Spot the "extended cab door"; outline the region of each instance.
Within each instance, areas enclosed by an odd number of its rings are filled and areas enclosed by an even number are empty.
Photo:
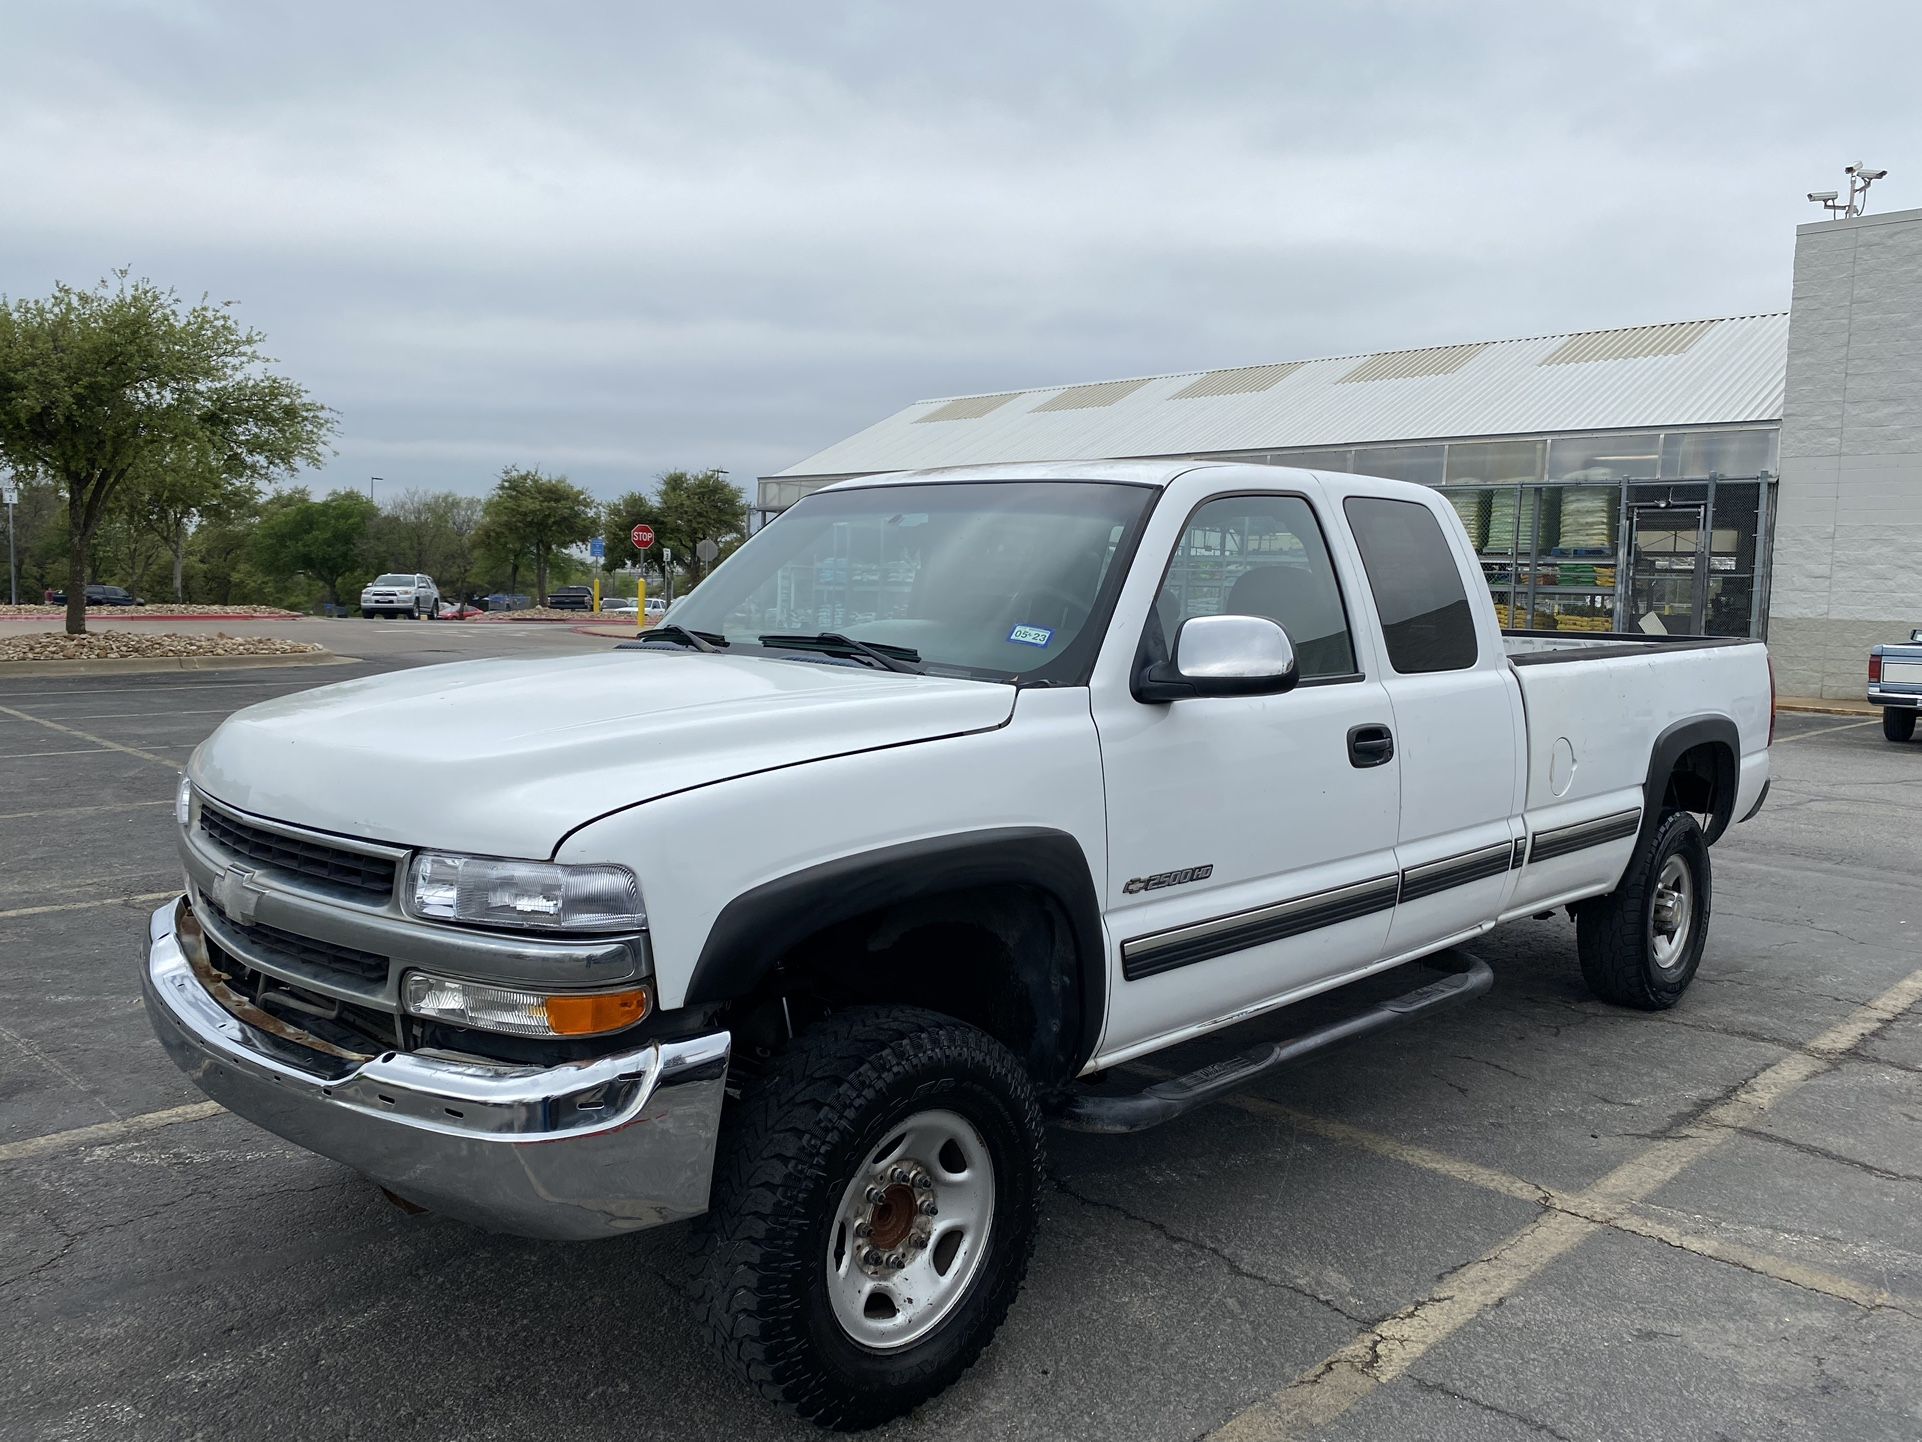
[[[1397,855],[1403,882],[1387,949],[1397,956],[1484,930],[1502,911],[1520,860],[1526,748],[1521,698],[1460,523],[1433,492],[1366,481],[1353,490],[1343,483],[1342,511],[1367,574],[1368,596],[1385,643],[1382,679],[1392,707],[1396,750],[1401,759],[1401,811]]]
[[[1171,483],[1146,531],[1093,678],[1090,698],[1100,740],[1108,814],[1107,913],[1119,955],[1102,1052],[1109,1057],[1312,989],[1381,957],[1395,901],[1400,761],[1354,743],[1389,728],[1393,719],[1372,640],[1353,624],[1351,602],[1361,579],[1313,476],[1264,468],[1201,467]],[[1195,698],[1156,704],[1136,700],[1130,681],[1143,662],[1166,654],[1187,618],[1226,613],[1261,615],[1282,623],[1295,643],[1302,681],[1285,695]]]

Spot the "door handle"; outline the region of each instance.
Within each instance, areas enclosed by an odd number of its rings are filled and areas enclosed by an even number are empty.
[[[1393,734],[1388,726],[1381,724],[1365,724],[1351,728],[1347,734],[1348,755],[1351,765],[1358,768],[1367,768],[1381,765],[1391,760],[1394,754]]]

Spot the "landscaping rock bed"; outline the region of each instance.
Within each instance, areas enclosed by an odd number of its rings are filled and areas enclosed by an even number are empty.
[[[301,614],[272,606],[250,605],[214,605],[153,601],[142,607],[89,606],[87,610],[89,616],[120,619],[145,619],[149,617],[181,617],[280,619],[298,619]],[[0,619],[59,619],[66,614],[66,606],[34,604],[11,605],[0,603]]]
[[[176,658],[299,655],[324,653],[325,648],[317,644],[267,637],[122,632],[118,631],[72,636],[59,631],[0,636],[0,663],[82,660],[172,659]]]

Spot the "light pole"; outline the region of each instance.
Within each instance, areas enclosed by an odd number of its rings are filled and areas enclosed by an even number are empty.
[[[370,501],[374,500],[374,485],[378,482],[384,482],[385,478],[378,476],[370,476],[368,479],[368,492]]]

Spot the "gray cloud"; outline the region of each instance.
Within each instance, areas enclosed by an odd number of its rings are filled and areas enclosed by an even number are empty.
[[[1895,171],[1875,194],[1881,210],[1922,198],[1922,159],[1893,152],[1919,132],[1910,75],[1922,14],[1908,4],[1167,4],[586,6],[150,3],[9,7],[0,20],[0,291],[28,295],[126,263],[183,291],[236,299],[285,365],[341,412],[340,454],[315,484],[390,482],[481,490],[503,463],[543,463],[607,495],[674,465],[723,465],[741,480],[772,471],[921,396],[1784,307],[1793,227],[1857,153]]]

